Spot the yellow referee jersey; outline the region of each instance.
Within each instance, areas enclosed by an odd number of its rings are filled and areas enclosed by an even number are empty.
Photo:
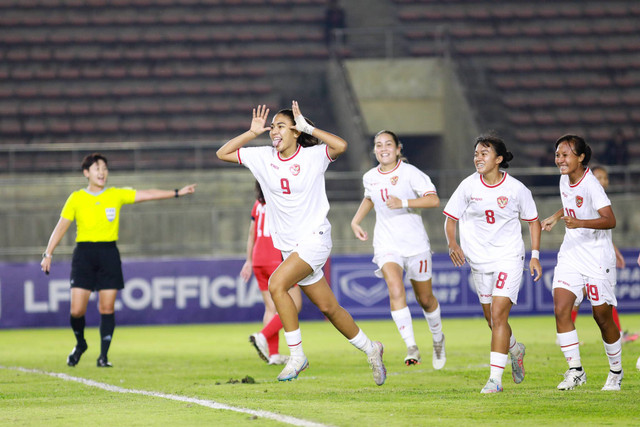
[[[125,204],[133,204],[135,200],[136,190],[121,188],[107,188],[97,195],[89,193],[85,188],[72,193],[67,200],[61,212],[61,217],[76,222],[77,230],[76,242],[109,242],[118,240],[120,208]]]

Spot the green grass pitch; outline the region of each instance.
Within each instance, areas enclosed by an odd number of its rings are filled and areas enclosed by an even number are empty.
[[[424,363],[410,367],[404,366],[405,348],[392,320],[360,321],[359,325],[373,339],[382,341],[385,346],[384,358],[388,373],[387,381],[381,388],[375,385],[364,354],[355,349],[327,322],[301,322],[304,349],[311,366],[294,381],[280,383],[275,379],[282,367],[265,365],[248,342],[248,336],[260,328],[259,323],[137,327],[117,327],[109,356],[114,368],[101,370],[94,365],[100,349],[97,328],[87,328],[86,335],[89,348],[76,368],[67,367],[65,360],[74,343],[71,329],[0,330],[0,425],[23,426],[67,426],[71,425],[110,426],[170,426],[214,425],[255,426],[288,425],[285,419],[280,421],[259,415],[203,406],[193,401],[177,401],[159,397],[114,392],[44,374],[60,373],[132,390],[141,390],[205,400],[227,405],[296,418],[298,425],[368,426],[454,426],[495,424],[512,425],[640,425],[640,374],[635,367],[640,351],[640,341],[623,345],[624,379],[621,392],[600,392],[608,371],[608,364],[595,322],[588,315],[580,315],[577,322],[583,365],[587,373],[587,384],[573,391],[563,392],[555,390],[567,365],[555,342],[555,325],[552,317],[513,317],[510,322],[517,338],[527,346],[525,361],[526,379],[519,386],[512,382],[509,363],[503,378],[504,393],[481,396],[480,390],[488,378],[490,332],[483,319],[443,319],[447,350],[447,365],[442,371],[434,371],[431,366],[431,340],[425,319],[414,315],[414,328]],[[621,315],[623,326],[630,330],[640,330],[640,315]],[[251,376],[256,383],[233,382]],[[281,337],[280,348],[286,354],[286,345]],[[16,366],[36,371],[19,371]]]

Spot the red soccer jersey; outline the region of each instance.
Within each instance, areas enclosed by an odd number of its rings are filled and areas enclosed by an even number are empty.
[[[266,205],[262,204],[256,200],[252,210],[251,215],[255,225],[254,230],[253,262],[253,266],[264,266],[276,264],[280,264],[282,260],[282,256],[280,251],[274,247],[266,220]]]

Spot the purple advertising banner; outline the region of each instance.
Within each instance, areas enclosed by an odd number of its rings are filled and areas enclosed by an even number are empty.
[[[212,260],[198,259],[123,260],[125,287],[118,295],[116,306],[118,324],[168,324],[236,322],[261,322],[264,309],[263,300],[254,277],[247,284],[238,276],[244,259],[233,258]],[[43,274],[38,263],[29,263],[0,263],[0,328],[41,327],[68,326],[70,301],[69,284],[70,262],[55,262],[49,277]],[[387,284],[374,275],[375,266],[371,261],[371,255],[335,256],[328,267],[330,283],[339,302],[356,319],[390,318]],[[448,317],[481,316],[482,311],[470,277],[469,267],[455,268],[446,254],[433,254],[433,290],[441,305],[442,315]],[[511,311],[515,315],[553,314],[551,287],[556,257],[556,252],[542,252],[543,279],[534,284],[527,270],[523,272],[523,284],[519,294],[518,303]],[[618,270],[616,291],[619,312],[640,312],[640,267],[636,264],[637,251],[622,251],[628,266]],[[323,319],[322,313],[305,297],[300,318],[304,320]],[[98,324],[97,298],[94,292],[87,311],[87,324]],[[407,281],[407,297],[411,311],[417,315],[421,312],[410,285]]]
[[[355,319],[390,318],[390,312],[387,286],[383,279],[375,277],[374,271],[377,267],[371,261],[372,256],[352,256],[332,257],[331,270],[331,284],[340,304],[348,310]],[[460,268],[455,267],[447,254],[434,254],[432,259],[433,265],[433,291],[441,306],[441,312],[444,317],[482,316],[482,310],[471,278],[468,263]],[[523,273],[523,281],[518,298],[518,302],[510,312],[515,315],[553,314],[553,302],[551,290],[557,252],[541,252],[543,275],[540,281],[534,283],[528,270],[528,261],[524,264],[527,268]],[[617,283],[616,290],[619,312],[640,312],[640,268],[636,261],[638,255],[636,251],[622,250],[626,263],[626,267],[617,271]],[[409,308],[414,315],[421,315],[421,309],[416,301],[410,283],[405,279],[406,292]],[[590,304],[585,300],[582,304]]]
[[[264,305],[261,293],[254,277],[246,284],[239,276],[244,259],[235,258],[210,260],[176,259],[145,261],[123,260],[123,271],[125,279],[125,288],[117,294],[116,309],[118,324],[170,324],[262,321]],[[69,286],[70,262],[54,262],[49,276],[43,274],[38,263],[0,264],[0,328],[69,326],[70,297]],[[323,315],[310,301],[304,300],[300,319],[322,319]],[[99,319],[97,308],[97,295],[93,292],[86,315],[88,324],[97,324]]]

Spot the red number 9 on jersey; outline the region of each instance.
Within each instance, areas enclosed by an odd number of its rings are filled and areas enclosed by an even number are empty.
[[[281,187],[283,191],[283,194],[291,194],[291,192],[288,179],[284,178],[282,178],[281,181]]]

